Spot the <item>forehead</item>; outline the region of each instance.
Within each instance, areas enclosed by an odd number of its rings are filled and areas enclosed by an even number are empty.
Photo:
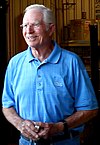
[[[23,22],[33,22],[37,20],[40,21],[44,20],[43,19],[43,15],[40,11],[33,9],[31,9],[29,10],[25,13],[23,18]]]

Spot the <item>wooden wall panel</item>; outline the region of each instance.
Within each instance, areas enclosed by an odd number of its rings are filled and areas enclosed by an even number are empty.
[[[81,19],[82,6],[82,4],[81,0],[77,0],[75,1],[76,5],[76,19]]]
[[[93,19],[95,18],[95,0],[90,0],[90,18]]]
[[[84,0],[85,4],[85,6],[86,18],[89,19],[90,18],[89,14],[90,10],[90,5],[89,1],[91,0]]]

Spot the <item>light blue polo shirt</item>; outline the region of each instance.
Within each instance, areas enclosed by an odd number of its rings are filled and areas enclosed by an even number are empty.
[[[5,77],[3,94],[2,97],[2,103],[3,107],[8,108],[12,106],[14,107],[17,112],[23,119],[27,119],[36,121],[49,122],[57,122],[71,115],[76,111],[83,110],[90,110],[98,108],[98,106],[95,94],[88,75],[84,66],[80,58],[75,54],[71,52],[61,48],[56,44],[58,43],[54,42],[55,44],[54,48],[52,52],[47,59],[46,59],[42,62],[32,56],[31,48],[29,46],[27,50],[18,54],[11,59],[8,65]]]

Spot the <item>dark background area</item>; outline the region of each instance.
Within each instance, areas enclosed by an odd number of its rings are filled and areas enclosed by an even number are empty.
[[[0,0],[0,145],[7,145],[11,143],[11,142],[15,142],[13,143],[17,142],[18,134],[18,133],[14,127],[10,124],[7,122],[2,113],[2,105],[1,101],[2,97],[1,98],[2,94],[3,86],[5,71],[7,66],[7,47],[6,34],[7,36],[6,27],[6,19],[7,5],[5,0]]]

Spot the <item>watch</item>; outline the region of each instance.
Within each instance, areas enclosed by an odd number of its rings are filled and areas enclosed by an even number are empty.
[[[66,121],[64,120],[62,120],[64,128],[63,132],[65,133],[63,134],[68,134],[68,125]]]

